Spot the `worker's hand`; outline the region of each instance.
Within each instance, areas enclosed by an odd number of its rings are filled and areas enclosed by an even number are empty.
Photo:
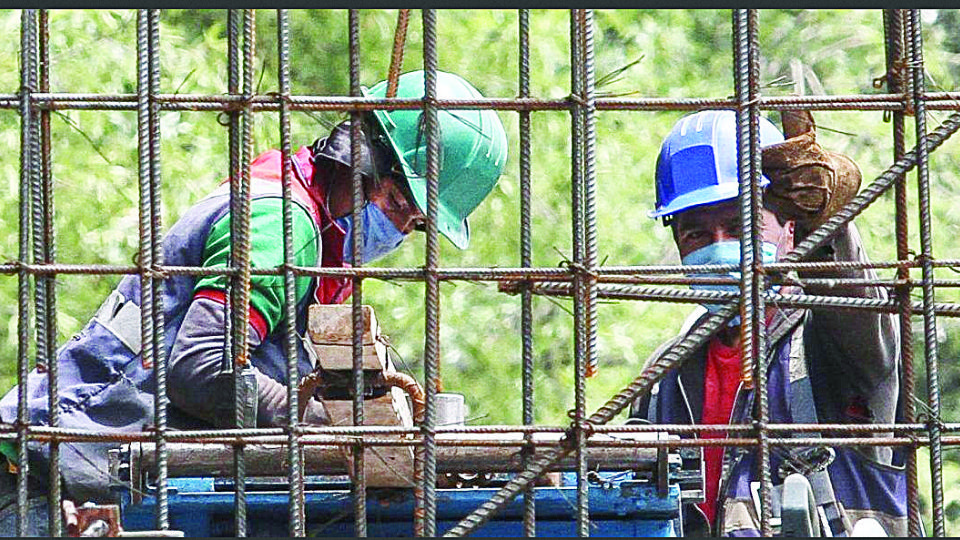
[[[762,172],[771,182],[765,193],[765,200],[781,218],[796,221],[799,239],[825,222],[855,196],[860,186],[862,176],[858,166],[852,159],[840,153],[824,150],[816,141],[816,128],[811,111],[782,111],[782,120],[786,141],[762,149]]]
[[[301,420],[304,423],[310,425],[330,425],[331,422],[330,417],[325,407],[322,402],[312,397],[307,400]]]

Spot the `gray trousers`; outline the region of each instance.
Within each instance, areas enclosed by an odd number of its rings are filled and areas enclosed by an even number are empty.
[[[48,510],[47,491],[40,483],[31,477],[28,481],[28,498],[27,521],[24,525],[23,532],[25,536],[48,536]],[[17,477],[4,469],[0,474],[0,536],[7,537],[17,537],[18,508],[17,503]]]

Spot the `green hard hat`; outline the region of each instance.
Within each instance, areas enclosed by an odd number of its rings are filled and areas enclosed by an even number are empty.
[[[507,158],[507,143],[504,128],[496,112],[492,110],[457,110],[438,110],[439,135],[439,171],[438,230],[460,249],[465,249],[469,244],[469,229],[467,218],[492,190],[501,174]],[[427,140],[422,119],[422,110],[374,110],[374,115],[398,158],[418,208],[426,215],[426,170]],[[436,88],[438,99],[474,99],[484,97],[470,83],[457,75],[438,71]],[[416,71],[402,74],[398,80],[396,98],[422,98],[424,94],[424,71]],[[369,97],[385,97],[387,82],[383,81],[363,93]]]

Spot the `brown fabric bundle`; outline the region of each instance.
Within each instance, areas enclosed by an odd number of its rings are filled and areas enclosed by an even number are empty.
[[[816,128],[811,111],[783,111],[782,120],[786,141],[762,149],[762,171],[771,182],[765,193],[765,200],[780,217],[796,221],[800,232],[808,233],[823,223],[854,197],[859,189],[862,177],[859,167],[852,159],[840,153],[824,150],[816,141]]]

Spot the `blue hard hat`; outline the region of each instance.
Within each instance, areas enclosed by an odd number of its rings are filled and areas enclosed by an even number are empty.
[[[662,143],[656,167],[656,209],[648,214],[654,218],[669,216],[693,207],[720,202],[736,198],[738,194],[737,127],[736,113],[732,110],[707,110],[688,115],[680,119]],[[760,121],[760,147],[782,142],[785,138],[771,121],[761,116]],[[761,187],[766,187],[770,180],[761,176]]]

